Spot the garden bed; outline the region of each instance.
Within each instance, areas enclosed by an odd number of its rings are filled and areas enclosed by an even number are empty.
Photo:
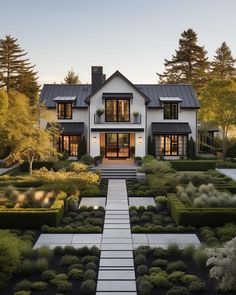
[[[190,246],[180,251],[177,245],[169,245],[167,250],[159,248],[151,248],[143,245],[134,251],[134,256],[138,295],[154,295],[158,294],[163,295],[189,295],[193,293],[201,295],[213,295],[220,294],[215,291],[213,282],[209,278],[208,271],[205,266],[206,261],[206,257],[202,250],[197,250]],[[232,295],[236,293],[230,291],[227,295]]]

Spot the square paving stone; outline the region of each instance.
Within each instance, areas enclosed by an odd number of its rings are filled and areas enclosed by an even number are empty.
[[[125,224],[115,224],[105,223],[104,225],[104,229],[119,229],[117,228],[124,229],[130,229],[130,225],[129,223]]]
[[[73,238],[74,234],[41,234],[38,239],[37,242],[43,244],[41,243],[50,244],[66,244],[71,243]]]
[[[98,281],[97,284],[97,291],[115,291],[113,292],[120,291],[136,291],[136,281],[126,281],[118,280],[120,281],[113,280],[109,280],[107,281]]]
[[[155,203],[154,198],[150,197],[129,197],[129,206],[138,206],[136,207],[142,206],[146,207],[150,205],[153,206],[155,206]]]
[[[184,243],[189,244],[195,244],[200,243],[200,242],[197,237],[196,234],[147,234],[148,239],[149,243],[161,243],[169,244],[173,243],[182,244]]]
[[[119,214],[121,215],[117,214],[110,214],[106,213],[105,216],[106,218],[113,219],[129,219],[129,214],[128,213],[126,214]]]
[[[130,238],[104,238],[103,236],[102,243],[115,243],[113,244],[120,243],[127,244],[131,243],[130,244],[132,243],[132,239]]]
[[[126,271],[127,270],[106,270],[102,271],[99,271],[98,276],[98,280],[135,280],[135,272],[130,270]]]
[[[133,259],[127,258],[120,258],[116,259],[110,258],[101,258],[100,261],[99,267],[134,267],[134,263]]]
[[[147,234],[132,234],[132,240],[134,244],[140,244],[145,243],[143,244],[148,244]]]
[[[113,223],[120,224],[118,223],[122,224],[126,223],[130,224],[130,220],[128,218],[126,219],[113,219],[105,217],[105,223],[109,224],[107,223],[111,223],[115,224]]]
[[[133,258],[133,252],[131,251],[101,251],[101,258]]]
[[[77,244],[75,243],[79,244],[77,243],[87,244],[85,243],[91,244],[96,243],[94,244],[99,244],[101,243],[102,235],[103,234],[74,234],[73,241],[72,239],[72,244]]]
[[[106,198],[101,197],[97,198],[89,197],[82,197],[79,205],[79,209],[82,206],[89,206],[98,207],[100,206],[105,207],[106,202]]]
[[[107,210],[106,208],[106,214],[111,215],[118,215],[116,214],[125,215],[129,215],[129,211],[127,210]]]
[[[133,248],[131,243],[129,244],[125,244],[121,243],[119,244],[115,243],[117,244],[112,244],[102,243],[101,246],[101,250],[110,250],[117,251],[115,250],[121,251],[125,250],[130,251],[128,250],[133,250]]]

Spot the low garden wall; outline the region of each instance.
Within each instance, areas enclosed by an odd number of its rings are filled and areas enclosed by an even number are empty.
[[[0,227],[3,228],[39,228],[44,225],[53,226],[57,226],[60,222],[62,218],[64,211],[64,200],[55,200],[55,201],[50,208],[0,208]]]
[[[177,225],[189,226],[189,225],[197,227],[206,226],[217,226],[232,222],[236,222],[236,208],[193,208],[187,207],[178,199],[176,195],[172,194],[168,196],[168,204],[170,212],[172,217],[175,221]]]

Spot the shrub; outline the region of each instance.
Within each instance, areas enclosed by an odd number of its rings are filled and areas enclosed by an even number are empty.
[[[146,265],[139,265],[137,268],[137,274],[142,276],[143,275],[147,273],[148,271],[148,269]]]
[[[31,293],[31,291],[18,291],[14,292],[14,295],[30,295]]]
[[[88,170],[88,166],[83,163],[77,162],[72,162],[69,166],[68,170],[74,172],[78,173],[87,171]]]
[[[205,250],[201,248],[197,249],[196,250],[193,257],[194,262],[196,263],[198,267],[203,268],[205,268],[206,267],[207,255]]]
[[[80,261],[78,257],[74,255],[69,255],[67,254],[62,257],[61,258],[59,264],[59,265],[64,266],[69,266],[73,264],[79,263]]]
[[[173,287],[173,288],[167,291],[166,294],[167,295],[190,295],[190,294],[187,288],[185,287]]]
[[[83,163],[83,164],[91,166],[94,162],[93,156],[92,158],[90,155],[86,154],[84,155],[80,158],[81,163]]]
[[[60,246],[56,246],[54,249],[54,253],[57,255],[63,255],[64,253],[64,248]]]
[[[85,267],[87,271],[88,270],[96,270],[97,269],[97,265],[93,262],[88,262],[90,263],[87,263]]]
[[[68,280],[68,276],[65,274],[57,274],[51,281],[50,279],[50,284],[55,285],[53,286],[58,286],[58,284],[66,282]]]
[[[44,258],[49,259],[53,256],[53,252],[49,247],[45,246],[41,246],[37,251],[38,253],[38,257],[40,258]]]
[[[148,279],[150,283],[157,288],[170,288],[171,286],[170,282],[169,282],[165,272],[162,271],[156,274],[154,273],[150,275]]]
[[[168,264],[169,263],[168,260],[164,259],[157,259],[152,262],[152,266],[157,267],[155,266],[160,267],[163,268],[161,267],[166,267]]]
[[[177,271],[181,271],[186,270],[186,266],[184,262],[179,260],[179,261],[172,262],[171,261],[167,267],[167,271],[170,272]]]
[[[171,257],[178,257],[181,253],[181,251],[178,244],[174,243],[170,244],[169,244],[167,248],[167,255]]]
[[[91,262],[97,262],[98,261],[98,257],[90,255],[86,255],[88,256],[84,256],[81,260],[82,263],[85,264]]]
[[[200,280],[198,276],[194,275],[187,274],[183,276],[180,281],[181,281],[182,284],[188,286],[193,282],[195,281],[199,281]]]
[[[18,268],[18,273],[23,274],[21,275],[26,275],[31,274],[34,270],[35,269],[33,261],[28,259],[25,259]]]
[[[170,274],[169,274],[168,278],[171,282],[176,283],[178,283],[180,280],[185,274],[185,272],[179,271],[175,271],[173,272]]]
[[[158,258],[162,258],[167,257],[167,253],[166,249],[165,249],[158,247],[156,248],[154,248],[154,252],[153,253],[154,257]]]
[[[159,267],[151,267],[149,270],[150,275],[152,273],[158,273],[162,272],[162,269]]]
[[[153,287],[152,288],[152,284],[147,281],[144,281],[144,280],[140,282],[138,286],[138,290],[140,295],[150,295]]]
[[[54,270],[47,270],[43,272],[42,271],[41,278],[42,280],[48,282],[53,279],[54,279],[56,275],[56,271]]]
[[[36,281],[32,283],[32,289],[35,290],[45,290],[47,288],[48,284],[45,282],[40,281]]]
[[[149,161],[147,161],[143,160],[143,164],[144,163],[140,169],[138,170],[141,172],[148,174],[153,174],[158,173],[163,175],[164,174],[170,173],[173,172],[173,168],[172,170],[171,165],[169,162],[159,161],[153,159]]]
[[[72,289],[72,283],[67,281],[62,281],[64,282],[58,282],[57,287],[57,292],[60,293],[70,293]]]
[[[89,269],[85,271],[84,274],[84,279],[87,280],[96,280],[97,276],[97,275],[95,271],[91,269]]]
[[[136,265],[142,265],[142,264],[146,265],[147,264],[147,260],[145,256],[141,254],[140,254],[136,256],[134,260]]]
[[[204,282],[200,281],[194,281],[190,283],[189,287],[189,291],[192,293],[198,293],[204,291],[206,288],[206,286]]]
[[[45,258],[40,258],[36,261],[35,265],[35,269],[40,272],[42,272],[48,269],[48,260]]]
[[[73,264],[69,266],[68,271],[72,270],[73,269],[83,270],[84,268],[83,264],[79,263],[75,264]]]
[[[29,291],[31,289],[32,285],[32,283],[28,280],[24,279],[26,280],[23,280],[17,283],[14,288],[15,291]]]
[[[180,160],[176,161],[172,160],[174,161],[170,161],[172,168],[178,171],[200,171],[215,170],[215,161],[209,160],[210,161],[204,160],[193,160],[195,161],[187,160]]]
[[[79,269],[74,268],[70,270],[69,269],[68,276],[71,280],[72,279],[80,280],[83,279],[83,271]]]
[[[95,293],[96,289],[96,284],[94,280],[87,280],[85,281],[81,284],[81,285],[80,289],[82,293],[82,294],[93,295]]]
[[[196,250],[194,245],[187,245],[183,250],[183,254],[186,258],[191,259],[192,259]]]

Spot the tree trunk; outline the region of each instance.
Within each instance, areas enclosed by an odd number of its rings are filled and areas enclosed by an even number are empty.
[[[225,161],[226,160],[227,152],[227,133],[224,129],[223,131],[223,147],[222,145],[223,149],[223,160]]]
[[[33,175],[32,174],[33,168],[32,170],[33,163],[33,159],[32,159],[30,160],[29,161],[29,175]]]

